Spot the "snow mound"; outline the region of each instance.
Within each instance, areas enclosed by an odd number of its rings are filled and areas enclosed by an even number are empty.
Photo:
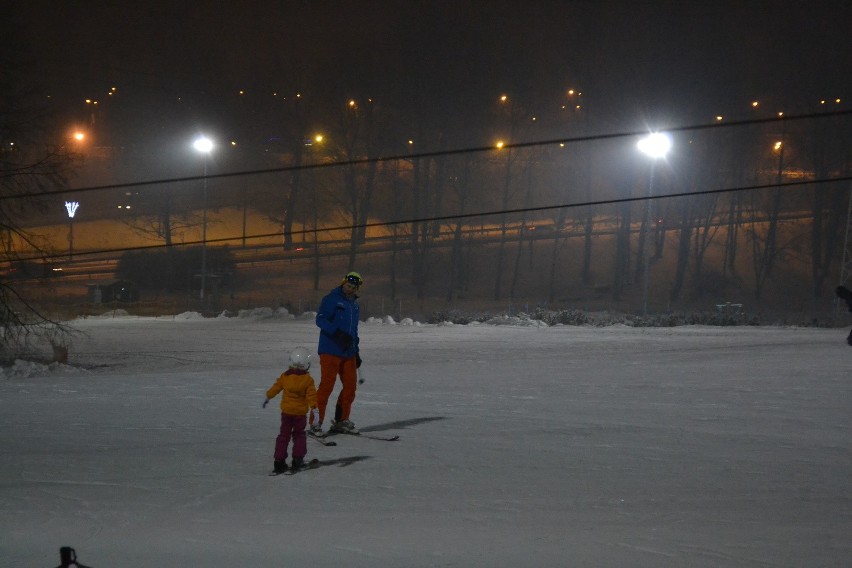
[[[548,327],[547,324],[539,320],[521,317],[504,315],[502,316],[494,317],[484,322],[485,324],[492,325],[508,325],[521,326],[544,327]]]
[[[392,316],[387,315],[382,318],[375,317],[371,317],[366,320],[366,323],[375,324],[397,325],[397,323]]]
[[[110,310],[99,315],[94,315],[90,317],[98,319],[109,319],[126,317],[130,317],[130,315],[125,309],[116,309]]]
[[[187,311],[180,314],[175,315],[174,318],[176,320],[194,320],[203,319],[203,315],[198,312]]]
[[[0,378],[27,378],[35,376],[40,376],[52,371],[71,371],[78,372],[77,368],[55,362],[47,365],[41,363],[17,359],[10,368],[0,368]]]
[[[264,307],[262,308],[258,308],[243,310],[239,310],[237,317],[241,318],[262,319],[282,318],[289,319],[296,319],[285,307],[279,307],[275,309],[268,307]]]

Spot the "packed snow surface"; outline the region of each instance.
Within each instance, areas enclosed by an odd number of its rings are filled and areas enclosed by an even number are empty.
[[[289,350],[299,345],[315,348],[318,331],[312,320],[266,310],[207,320],[188,313],[175,317],[108,317],[77,320],[68,365],[41,365],[19,361],[0,375],[0,566],[53,568],[61,545],[74,547],[79,563],[96,568],[220,566],[471,567],[791,567],[848,565],[852,552],[852,350],[839,329],[678,327],[660,328],[541,326],[509,321],[472,325],[429,325],[383,318],[361,323],[362,379],[351,419],[367,434],[401,436],[395,443],[341,435],[335,448],[309,441],[309,457],[320,458],[323,466],[291,476],[268,477],[279,420],[277,402],[261,410],[265,391],[285,367]]]

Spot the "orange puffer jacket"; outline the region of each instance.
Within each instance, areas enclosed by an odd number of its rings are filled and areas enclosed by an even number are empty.
[[[282,391],[282,398],[280,406],[282,413],[293,415],[305,415],[311,409],[317,407],[316,389],[314,379],[307,371],[289,369],[283,373],[266,393],[268,400],[273,398]]]

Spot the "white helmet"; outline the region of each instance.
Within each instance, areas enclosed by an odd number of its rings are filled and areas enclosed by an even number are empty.
[[[305,347],[298,347],[293,349],[289,357],[289,364],[291,368],[307,371],[310,366],[310,353]]]

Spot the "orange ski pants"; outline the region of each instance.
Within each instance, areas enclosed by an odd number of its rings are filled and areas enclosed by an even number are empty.
[[[346,358],[328,354],[320,354],[321,377],[320,384],[317,390],[317,402],[321,425],[324,421],[327,404],[336,383],[336,379],[339,375],[343,386],[336,403],[334,415],[335,421],[349,419],[352,405],[355,399],[357,380],[357,370],[355,357]]]

